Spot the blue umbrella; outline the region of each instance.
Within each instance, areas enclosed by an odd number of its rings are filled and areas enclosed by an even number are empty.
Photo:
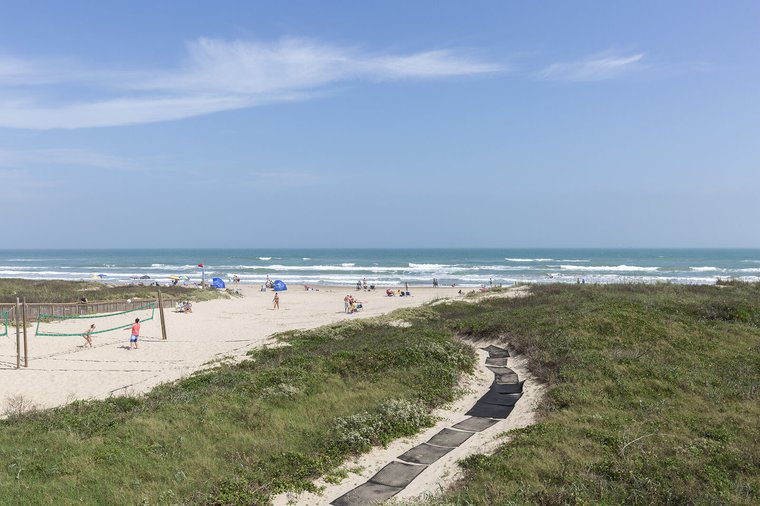
[[[276,291],[284,291],[288,290],[286,285],[283,281],[279,280],[275,280],[273,284],[273,290]]]

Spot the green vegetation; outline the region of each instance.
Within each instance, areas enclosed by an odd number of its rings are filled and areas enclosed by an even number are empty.
[[[91,301],[102,301],[125,300],[131,298],[155,298],[157,287],[134,285],[118,286],[106,284],[100,282],[47,280],[0,279],[0,303],[15,303],[17,297],[26,297],[27,302],[42,303],[75,303],[84,295]],[[187,298],[197,301],[208,300],[228,296],[227,292],[218,290],[202,290],[180,286],[162,286],[160,291],[168,297],[173,297],[182,299]]]
[[[459,377],[474,366],[472,350],[452,338],[455,333],[473,341],[500,339],[526,355],[533,372],[548,384],[539,424],[512,433],[513,439],[492,456],[477,455],[464,460],[465,478],[429,504],[758,504],[760,494],[760,285],[732,283],[721,286],[535,286],[530,297],[489,299],[406,309],[376,320],[349,320],[342,324],[281,335],[287,346],[253,352],[247,361],[234,365],[224,363],[172,385],[162,386],[144,397],[78,403],[45,412],[32,412],[18,399],[8,420],[0,421],[0,494],[4,504],[261,504],[282,490],[313,490],[312,479],[322,475],[332,482],[345,476],[344,457],[410,434],[431,423],[429,409],[453,399]]]
[[[49,411],[30,411],[19,398],[12,403],[8,419],[0,421],[0,496],[3,504],[265,504],[273,494],[286,490],[313,490],[312,480],[322,475],[341,477],[340,467],[346,457],[411,434],[432,423],[430,409],[454,398],[460,375],[472,370],[475,358],[471,348],[451,338],[450,333],[425,327],[424,312],[415,326],[399,329],[377,321],[355,320],[310,331],[281,335],[287,346],[252,352],[249,359],[239,364],[223,364],[174,384],[160,387],[143,397],[80,402]]]
[[[531,298],[490,300],[475,305],[459,304],[437,308],[446,326],[473,339],[502,338],[528,357],[531,370],[548,384],[548,395],[542,410],[542,423],[512,433],[513,439],[492,456],[477,455],[464,460],[465,478],[435,504],[760,504],[760,284],[732,283],[725,286],[534,286]]]

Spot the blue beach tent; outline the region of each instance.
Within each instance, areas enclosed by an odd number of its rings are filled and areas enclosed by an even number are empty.
[[[274,280],[273,287],[274,291],[283,291],[287,290],[287,286],[284,282],[280,280],[276,280],[275,282]]]
[[[220,278],[216,277],[212,279],[212,287],[220,289],[225,288],[225,284],[223,280]]]

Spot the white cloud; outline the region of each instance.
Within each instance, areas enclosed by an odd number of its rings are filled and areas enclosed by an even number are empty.
[[[141,69],[118,71],[78,68],[76,72],[66,72],[61,66],[46,73],[46,66],[9,58],[0,58],[0,127],[35,129],[102,127],[175,120],[227,110],[247,108],[270,103],[307,98],[340,83],[363,80],[429,79],[482,74],[506,70],[503,66],[443,50],[397,55],[373,55],[351,48],[328,45],[301,39],[287,38],[271,44],[203,38],[188,44],[187,60],[170,71],[146,71]],[[46,88],[64,84],[71,87],[83,86],[95,100],[46,101]]]
[[[65,166],[68,167],[119,170],[136,170],[140,166],[133,161],[98,151],[64,148],[40,149],[28,149],[30,150],[0,148],[0,169],[5,168],[9,170],[14,170]]]
[[[623,74],[644,68],[642,61],[644,57],[643,53],[628,55],[618,55],[606,53],[597,55],[579,61],[551,64],[538,74],[539,79],[552,80],[583,81],[598,81],[616,78]]]

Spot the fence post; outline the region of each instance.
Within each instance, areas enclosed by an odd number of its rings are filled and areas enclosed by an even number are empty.
[[[162,295],[159,288],[158,293],[158,298],[159,312],[161,323],[162,339],[165,340],[167,339],[165,323],[164,316],[164,311],[163,304]]]
[[[20,327],[19,316],[19,298],[17,297],[16,299],[15,312],[14,312],[16,328],[16,338],[17,360],[17,369],[21,368],[20,367],[20,332],[19,325]]]
[[[26,307],[25,296],[23,299],[22,311],[23,331],[24,362],[24,367],[28,367],[28,351],[27,330]]]

